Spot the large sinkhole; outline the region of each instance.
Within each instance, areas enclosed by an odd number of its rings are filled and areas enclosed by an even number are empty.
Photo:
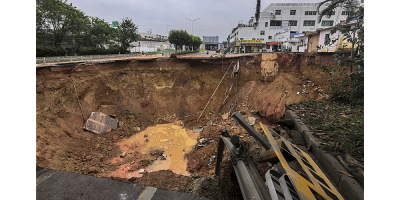
[[[246,120],[253,117],[257,120],[254,128],[259,129],[259,122],[266,124],[272,123],[283,115],[285,104],[292,103],[309,98],[303,95],[296,95],[297,90],[304,89],[302,79],[290,71],[290,66],[284,68],[267,81],[263,69],[263,63],[261,55],[234,58],[201,60],[185,60],[123,61],[111,63],[97,63],[36,68],[36,158],[37,166],[61,170],[158,186],[159,181],[154,182],[151,174],[160,177],[159,170],[170,170],[165,176],[165,184],[160,186],[168,189],[168,184],[179,184],[171,189],[187,190],[189,186],[181,181],[191,181],[186,178],[194,174],[205,175],[213,175],[215,164],[210,158],[216,155],[216,148],[222,129],[226,128],[232,134],[239,135],[245,140],[248,136],[247,132],[233,121],[229,114],[239,110]],[[120,126],[105,133],[99,134],[88,131],[83,128],[92,112],[99,112],[113,117],[120,122]],[[240,61],[240,68],[237,76],[233,76],[233,65]],[[202,126],[202,132],[192,131],[195,126]],[[228,156],[223,163],[229,163]],[[142,173],[144,169],[147,173]]]

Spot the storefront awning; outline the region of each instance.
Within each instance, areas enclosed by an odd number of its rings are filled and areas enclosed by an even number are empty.
[[[270,45],[283,45],[283,42],[268,42],[265,44]]]

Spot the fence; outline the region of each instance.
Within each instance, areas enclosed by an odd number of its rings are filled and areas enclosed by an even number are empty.
[[[102,55],[96,55],[76,56],[70,56],[56,57],[52,57],[36,58],[36,64],[47,63],[59,63],[64,62],[83,61],[96,60],[114,58],[133,57],[138,56],[141,54],[139,53],[133,53],[129,54],[122,54]]]
[[[83,61],[98,60],[102,59],[119,58],[129,57],[133,57],[141,55],[141,53],[132,53],[130,54],[121,54],[101,55],[94,55],[76,56],[72,56],[52,57],[40,57],[36,58],[36,64],[49,63],[56,63],[69,62],[78,61],[76,62]],[[166,49],[168,50],[153,52],[148,52],[144,54],[146,55],[150,55],[161,54],[164,56],[170,56],[171,54],[175,54],[179,55],[183,54],[199,52],[197,51],[186,51],[180,50],[176,51],[171,49]]]

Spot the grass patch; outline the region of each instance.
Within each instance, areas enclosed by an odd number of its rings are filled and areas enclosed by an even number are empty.
[[[316,138],[320,139],[322,149],[332,154],[336,154],[348,152],[355,158],[363,162],[364,154],[364,109],[363,105],[352,105],[334,102],[323,102],[314,100],[312,101],[302,101],[296,104],[289,105],[295,112],[313,133]]]

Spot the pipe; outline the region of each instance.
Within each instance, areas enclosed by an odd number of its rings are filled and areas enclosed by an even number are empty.
[[[227,137],[222,136],[218,143],[217,159],[215,172],[218,177],[220,174],[220,164],[222,160],[223,154],[224,146],[226,146],[232,161],[234,170],[240,187],[243,199],[248,200],[260,199],[261,200],[271,200],[271,196],[268,189],[266,185],[262,180],[257,170],[251,161],[249,160],[247,165],[243,158],[244,158],[243,153],[247,155],[247,152],[240,153],[230,141]],[[244,148],[243,146],[239,148]]]
[[[212,95],[206,105],[202,112],[197,121],[198,122],[204,112],[210,101],[214,95],[217,90],[219,86],[223,80],[228,71],[233,63],[233,60],[231,64],[229,67],[226,71],[220,82]]]
[[[259,133],[243,119],[242,115],[238,112],[235,112],[232,116],[238,124],[239,124],[253,137],[258,141],[256,142],[260,142],[261,144],[265,149],[265,150],[269,150],[271,147],[271,145],[266,141],[265,137],[264,137]]]

